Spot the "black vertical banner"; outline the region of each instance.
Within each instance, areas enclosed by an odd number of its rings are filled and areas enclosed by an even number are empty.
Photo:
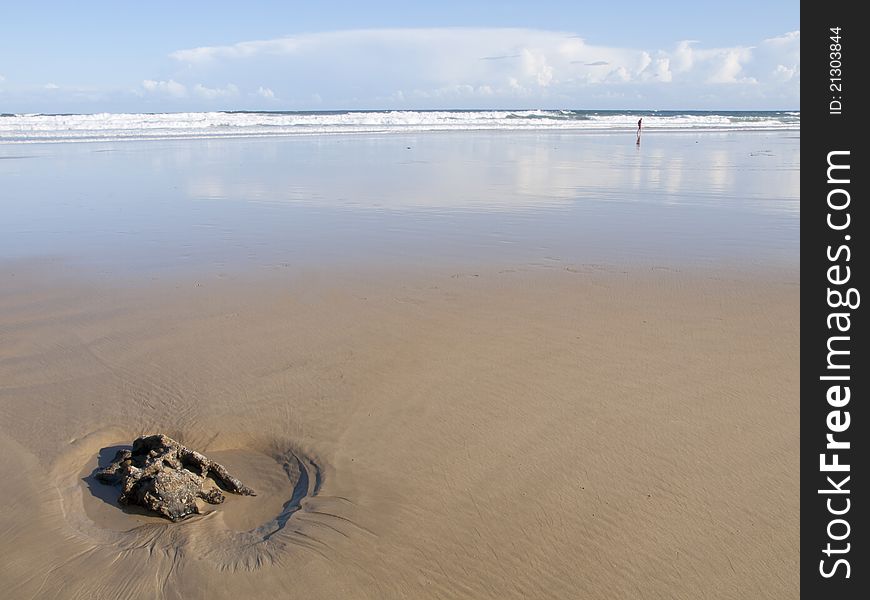
[[[865,237],[870,231],[866,192],[870,169],[866,148],[870,134],[865,60],[870,53],[869,33],[859,14],[860,3],[814,3],[802,5],[801,58],[801,406],[801,590],[805,598],[830,598],[840,600],[870,597],[870,561],[867,549],[870,539],[867,529],[868,479],[866,457],[870,414],[866,408],[870,386],[865,300],[868,264]]]

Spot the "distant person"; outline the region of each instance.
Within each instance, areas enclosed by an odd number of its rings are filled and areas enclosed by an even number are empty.
[[[637,125],[637,142],[635,142],[639,145],[640,144],[641,136],[642,122],[642,118],[639,118]]]

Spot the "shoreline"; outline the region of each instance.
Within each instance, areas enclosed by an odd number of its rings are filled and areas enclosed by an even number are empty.
[[[532,128],[524,129],[431,129],[375,130],[320,132],[254,133],[136,137],[55,138],[47,139],[17,140],[0,138],[0,147],[7,146],[12,147],[38,145],[71,144],[112,144],[119,143],[124,144],[132,142],[250,140],[289,140],[359,138],[363,137],[386,138],[409,136],[486,134],[510,136],[541,135],[570,135],[594,137],[619,136],[628,137],[636,133],[636,127],[625,126],[620,128],[603,129]],[[668,136],[689,135],[766,135],[778,133],[800,135],[800,127],[757,127],[752,129],[730,128],[676,128],[644,126],[644,132],[651,131],[650,135],[663,134]]]
[[[391,135],[396,134],[416,135],[439,132],[473,133],[502,132],[513,134],[559,132],[581,134],[589,132],[622,133],[633,131],[637,117],[644,117],[653,131],[670,132],[800,131],[800,111],[598,110],[510,110],[287,111],[283,112],[228,111],[163,113],[35,114],[0,116],[0,143],[29,143],[32,138],[54,141],[93,141],[97,137],[119,142],[130,139],[212,139],[244,137],[304,137],[312,135],[328,138],[335,134]]]

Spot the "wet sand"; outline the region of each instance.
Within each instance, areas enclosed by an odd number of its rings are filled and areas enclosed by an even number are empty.
[[[799,278],[796,270],[603,266],[574,262],[543,266],[267,270],[140,279],[101,276],[35,260],[7,261],[0,271],[0,585],[8,598],[793,598],[799,594],[798,440]],[[113,446],[159,430],[220,460],[263,492],[255,498],[231,497],[211,514],[177,524],[117,509],[88,476]],[[289,454],[307,457],[310,476],[295,512],[278,519],[297,482],[280,467]]]
[[[0,145],[0,210],[0,596],[12,598],[415,598],[742,598],[794,598],[799,583],[799,132],[657,134],[650,130],[637,148],[633,134],[465,133],[67,144]],[[256,497],[232,496],[207,514],[176,524],[116,504],[119,491],[94,481],[93,471],[136,435],[162,432],[220,461],[259,492]]]

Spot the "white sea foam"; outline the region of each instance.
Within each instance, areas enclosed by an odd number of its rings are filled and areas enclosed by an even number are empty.
[[[397,111],[294,113],[236,112],[129,114],[46,115],[38,114],[0,116],[0,143],[60,141],[96,141],[130,139],[206,138],[414,132],[459,130],[497,130],[520,131],[546,130],[615,131],[636,129],[638,118],[643,117],[645,129],[664,131],[706,130],[732,131],[743,130],[800,129],[800,112],[679,112],[559,111],[527,110],[523,111]]]

